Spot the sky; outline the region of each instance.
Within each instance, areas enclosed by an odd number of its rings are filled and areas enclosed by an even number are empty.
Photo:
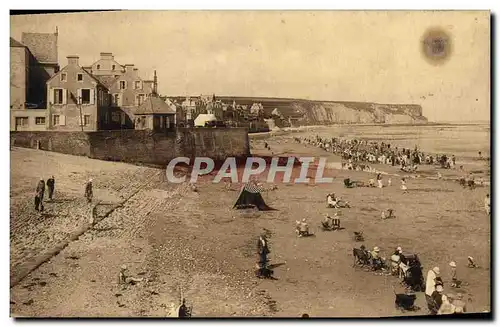
[[[169,96],[211,94],[221,95],[286,97],[316,100],[420,104],[423,108],[423,114],[432,121],[490,121],[490,32],[489,11],[416,11],[412,12],[338,11],[125,11],[108,12],[11,16],[11,36],[20,42],[22,32],[53,33],[58,26],[58,55],[61,68],[67,64],[66,55],[79,55],[81,65],[89,65],[98,60],[100,52],[112,52],[120,64],[135,64],[143,78],[152,80],[153,70],[157,71],[159,93]],[[446,62],[433,66],[421,53],[421,38],[431,28],[440,28],[450,36],[452,47],[451,54]]]

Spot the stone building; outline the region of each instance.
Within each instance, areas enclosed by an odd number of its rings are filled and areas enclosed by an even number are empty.
[[[114,59],[114,54],[107,52],[100,52],[100,59],[95,62],[90,66],[85,68],[90,70],[89,72],[93,75],[97,77],[104,76],[108,76],[114,78],[121,76],[125,72],[125,67],[120,64]]]
[[[57,42],[58,34],[56,29],[56,33],[22,33],[22,43],[10,37],[10,114],[11,118],[10,127],[11,130],[46,130],[45,118],[46,114],[45,112],[47,95],[46,82],[59,71],[57,52]]]
[[[107,87],[103,84],[94,76],[80,66],[78,56],[67,56],[68,61],[67,65],[51,78],[47,83],[47,94],[48,98],[47,115],[47,128],[51,130],[77,130],[92,131],[104,129],[108,129],[111,121],[111,115],[108,91]]]
[[[143,103],[138,107],[134,114],[135,118],[135,129],[141,130],[164,131],[172,130],[176,125],[176,109],[174,104],[169,101],[163,101],[155,92],[147,97]]]

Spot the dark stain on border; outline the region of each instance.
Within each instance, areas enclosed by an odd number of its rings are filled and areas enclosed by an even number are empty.
[[[421,51],[425,60],[429,63],[433,65],[439,65],[443,64],[449,60],[451,56],[452,52],[452,44],[451,37],[443,28],[437,27],[432,27],[427,30],[422,37],[421,42]]]

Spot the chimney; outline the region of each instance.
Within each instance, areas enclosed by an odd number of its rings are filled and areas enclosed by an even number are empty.
[[[67,57],[68,61],[68,65],[77,65],[78,67],[79,63],[79,56],[75,55],[70,55],[68,56]]]
[[[113,54],[110,52],[101,52],[100,55],[101,60],[113,60],[114,58]]]
[[[134,64],[125,64],[125,72],[128,72],[133,70],[134,66]]]
[[[157,80],[156,69],[154,72],[153,93],[153,94],[157,94]]]

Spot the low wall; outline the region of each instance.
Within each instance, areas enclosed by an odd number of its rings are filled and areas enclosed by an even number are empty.
[[[243,128],[181,128],[168,133],[137,130],[104,131],[92,132],[58,132],[54,131],[34,132],[11,132],[11,145],[20,147],[37,148],[38,143],[40,149],[74,155],[86,156],[95,159],[143,164],[166,165],[172,159],[176,157],[209,157],[215,160],[224,160],[227,156],[242,157],[247,157],[250,153],[248,134],[247,129]]]
[[[37,148],[39,143],[39,149],[43,150],[63,153],[73,155],[86,156],[90,156],[90,147],[87,133],[83,132],[68,132],[46,131],[18,131],[10,133],[11,141],[11,146],[14,146],[30,148]]]

